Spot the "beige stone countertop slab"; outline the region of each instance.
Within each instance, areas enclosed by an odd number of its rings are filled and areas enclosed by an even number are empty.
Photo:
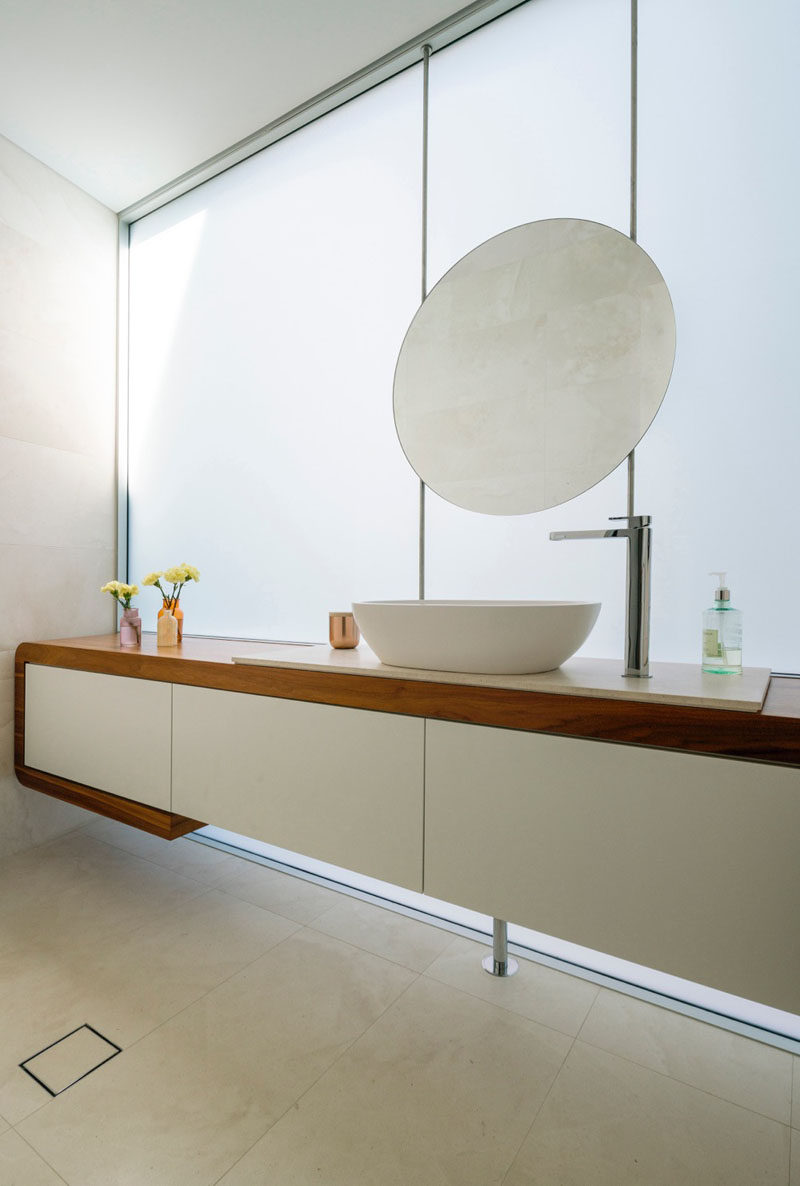
[[[762,709],[772,673],[766,668],[745,668],[741,675],[715,675],[704,673],[698,664],[651,662],[651,679],[623,676],[621,659],[573,658],[556,670],[537,674],[503,675],[433,671],[384,665],[363,642],[354,650],[336,650],[325,644],[308,646],[232,643],[232,662],[241,664],[349,674],[568,695],[757,712]]]

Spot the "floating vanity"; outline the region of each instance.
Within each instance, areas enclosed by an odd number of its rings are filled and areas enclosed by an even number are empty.
[[[367,652],[185,638],[181,647],[158,653],[153,636],[145,635],[141,649],[121,650],[118,635],[22,644],[16,655],[16,773],[23,784],[171,839],[208,823],[787,1011],[800,1013],[800,681],[750,669],[743,678],[702,676],[694,666],[653,664],[653,680],[622,679],[619,661],[572,660],[557,672],[508,677],[410,671],[382,666]]]

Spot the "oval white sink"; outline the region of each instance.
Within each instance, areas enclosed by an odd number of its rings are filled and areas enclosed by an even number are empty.
[[[383,663],[403,667],[482,674],[530,674],[557,668],[579,649],[595,625],[601,603],[553,601],[423,601],[378,601],[353,603],[354,616],[367,643]]]

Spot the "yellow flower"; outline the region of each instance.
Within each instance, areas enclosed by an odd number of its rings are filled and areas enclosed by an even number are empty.
[[[109,582],[101,587],[101,592],[108,592],[122,605],[124,609],[131,609],[131,598],[139,593],[138,586],[126,584],[116,580]]]
[[[199,581],[199,570],[185,562],[161,572],[153,572],[143,579],[143,585],[155,585],[162,594],[165,604],[176,601],[180,597],[182,589],[187,581]],[[161,578],[172,585],[172,589],[165,588],[161,583]]]
[[[163,574],[165,579],[175,584],[183,584],[190,580],[199,581],[199,571],[194,567],[185,563],[181,564],[167,570]]]

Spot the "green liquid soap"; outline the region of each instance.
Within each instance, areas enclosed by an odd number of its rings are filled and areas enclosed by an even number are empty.
[[[715,592],[715,605],[703,612],[702,619],[702,671],[714,674],[742,674],[742,613],[730,605],[730,592],[725,583],[726,573],[719,572],[708,574],[719,576],[719,584]]]

